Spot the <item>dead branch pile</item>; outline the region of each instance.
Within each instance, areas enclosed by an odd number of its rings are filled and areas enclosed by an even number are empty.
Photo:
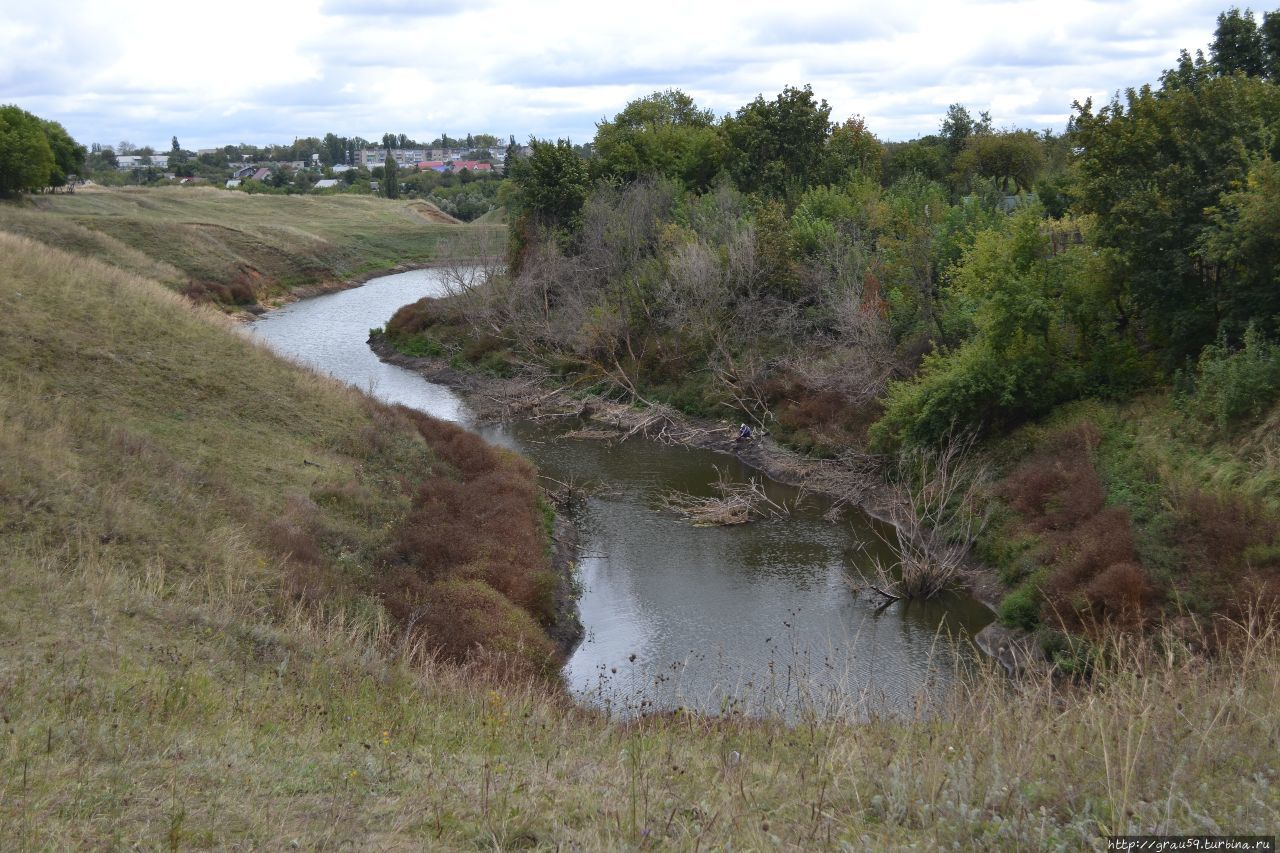
[[[752,477],[748,482],[735,482],[728,479],[724,470],[717,469],[718,479],[714,486],[719,496],[704,497],[676,491],[669,492],[661,497],[662,507],[681,516],[696,526],[727,526],[747,523],[755,519],[781,518],[789,516],[791,509],[784,503],[775,502],[766,495],[758,477]]]
[[[952,438],[939,449],[915,449],[903,452],[898,459],[898,489],[889,514],[897,530],[896,537],[882,537],[894,556],[889,561],[873,556],[872,564],[876,577],[867,586],[887,600],[927,598],[959,585],[967,578],[967,552],[988,521],[987,515],[978,513],[981,494],[990,480],[989,469],[971,456],[973,436]]]
[[[585,427],[565,433],[562,437],[568,439],[595,440],[611,443],[623,437],[620,433],[615,430]]]

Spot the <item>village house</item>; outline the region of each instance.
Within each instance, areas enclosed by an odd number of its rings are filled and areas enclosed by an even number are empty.
[[[117,171],[128,171],[152,167],[164,169],[168,166],[169,155],[117,155]]]

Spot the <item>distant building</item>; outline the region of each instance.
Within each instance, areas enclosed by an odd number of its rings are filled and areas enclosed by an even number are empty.
[[[251,179],[259,181],[264,181],[271,175],[271,170],[267,168],[259,168],[252,174]]]
[[[228,189],[233,189],[240,186],[242,182],[238,179],[230,179],[226,181],[225,187]]]
[[[383,148],[367,148],[357,152],[355,165],[370,168],[384,165],[388,153],[397,165],[403,167],[410,166],[421,160],[430,159],[428,151],[420,148],[415,149]]]
[[[492,171],[493,165],[485,161],[469,160],[462,160],[445,161],[435,160],[423,161],[416,164],[421,171],[432,170],[439,172],[458,172],[464,169],[474,172],[483,172]]]
[[[328,189],[336,187],[342,182],[336,179],[321,179],[314,184],[313,189],[318,190]]]

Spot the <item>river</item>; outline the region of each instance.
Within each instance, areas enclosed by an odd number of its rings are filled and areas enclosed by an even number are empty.
[[[381,277],[357,288],[296,302],[260,317],[249,329],[276,351],[354,385],[387,402],[402,404],[475,429],[489,440],[528,455],[547,477],[595,486],[581,513],[580,608],[586,636],[564,667],[566,682],[581,700],[621,716],[683,707],[712,712],[862,715],[889,711],[910,712],[941,696],[959,668],[970,664],[973,653],[967,639],[992,620],[988,610],[969,596],[955,595],[924,603],[883,603],[856,590],[864,566],[889,532],[854,509],[833,523],[823,518],[830,502],[807,496],[787,518],[730,527],[696,528],[656,508],[661,495],[671,490],[708,494],[720,470],[740,480],[753,474],[730,456],[632,439],[617,445],[562,437],[579,424],[477,424],[460,396],[407,370],[382,363],[367,347],[368,330],[382,326],[400,306],[442,290],[439,272],[420,270]],[[763,484],[773,501],[795,503],[797,490],[770,481]]]

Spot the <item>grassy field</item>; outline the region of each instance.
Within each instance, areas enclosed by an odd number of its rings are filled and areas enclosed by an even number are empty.
[[[447,258],[486,254],[505,239],[504,227],[448,225],[423,212],[429,207],[421,202],[395,202],[368,196],[299,196],[252,195],[215,189],[174,187],[153,189],[83,189],[75,193],[30,197],[21,204],[0,204],[0,231],[21,235],[80,256],[94,257],[162,283],[172,289],[231,308],[275,299],[300,286],[340,283],[396,267],[421,265]]]
[[[1067,690],[1039,681],[1012,684],[990,672],[977,672],[931,715],[904,718],[719,721],[678,714],[622,724],[575,707],[554,680],[490,666],[485,653],[428,652],[438,635],[406,632],[376,568],[433,526],[417,513],[422,484],[436,482],[444,537],[468,530],[458,482],[482,498],[518,487],[486,478],[500,471],[528,479],[515,459],[480,460],[466,438],[432,429],[267,353],[237,333],[225,315],[174,296],[173,283],[122,271],[129,257],[0,236],[0,677],[0,849],[155,848],[597,849],[1081,848],[1107,832],[1272,832],[1280,822],[1280,638],[1268,624],[1221,622],[1223,656],[1207,661],[1158,636],[1138,648],[1111,646],[1089,689]],[[533,600],[497,614],[514,632],[495,635],[515,657],[537,650]],[[443,594],[465,598],[503,565],[481,548]],[[483,634],[495,611],[477,606],[468,624]],[[5,221],[49,213],[22,209]]]

